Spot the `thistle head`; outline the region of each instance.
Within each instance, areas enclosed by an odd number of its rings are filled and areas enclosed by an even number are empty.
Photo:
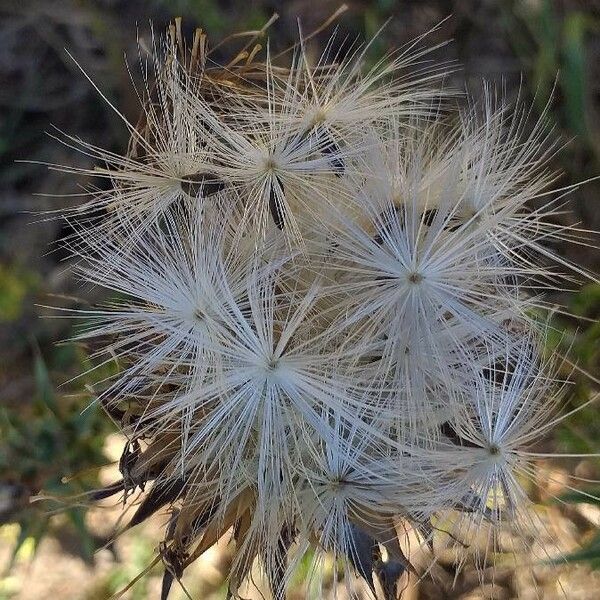
[[[285,64],[257,46],[218,68],[208,59],[203,33],[197,33],[191,54],[185,53],[176,29],[155,65],[157,83],[142,95],[143,119],[131,129],[130,150],[122,156],[83,146],[106,164],[91,174],[110,180],[108,191],[94,192],[80,211],[106,210],[102,222],[81,220],[67,246],[80,261],[81,279],[120,295],[105,306],[81,314],[89,321],[79,340],[102,339],[98,353],[119,364],[118,372],[101,386],[96,397],[129,436],[121,463],[123,479],[95,496],[145,490],[131,525],[166,507],[171,515],[160,554],[166,566],[165,589],[199,556],[229,532],[235,551],[228,587],[234,595],[259,558],[275,598],[283,598],[295,566],[310,546],[318,548],[315,569],[326,553],[333,553],[345,574],[358,573],[375,593],[377,577],[385,589],[393,589],[402,574],[417,570],[398,539],[398,529],[411,527],[420,541],[433,543],[435,523],[445,515],[460,513],[464,545],[487,523],[515,522],[527,513],[528,501],[518,478],[531,473],[529,447],[556,421],[551,414],[558,397],[553,364],[543,360],[543,330],[529,312],[548,273],[530,257],[543,250],[541,216],[525,207],[552,179],[544,169],[546,135],[541,126],[523,140],[519,119],[486,98],[483,118],[468,110],[449,125],[438,102],[446,93],[433,73],[412,80],[401,73],[423,55],[398,52],[363,71],[364,47],[339,58],[327,51],[314,66],[303,47]]]

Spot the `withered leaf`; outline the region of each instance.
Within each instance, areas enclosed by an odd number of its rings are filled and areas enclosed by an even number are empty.
[[[174,578],[173,574],[169,569],[165,569],[162,580],[160,600],[167,600],[169,593],[171,589]]]
[[[144,499],[134,514],[128,526],[132,527],[142,522],[168,503],[173,502],[183,493],[185,486],[185,481],[181,479],[177,479],[166,483],[155,484]]]
[[[107,498],[112,496],[117,493],[125,490],[125,481],[122,479],[114,483],[101,489],[94,491],[90,493],[90,499],[93,501],[99,501]]]

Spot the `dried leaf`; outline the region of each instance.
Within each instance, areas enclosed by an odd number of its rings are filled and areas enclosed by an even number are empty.
[[[125,490],[125,481],[122,479],[114,483],[101,489],[94,491],[89,494],[90,498],[94,502],[102,500],[112,496],[117,493]]]
[[[167,600],[172,584],[174,580],[174,575],[169,569],[165,569],[162,580],[160,600]]]
[[[144,521],[158,510],[167,504],[175,501],[183,493],[186,483],[181,479],[177,479],[166,482],[168,483],[155,484],[148,494],[144,499],[134,514],[128,526],[132,527]]]

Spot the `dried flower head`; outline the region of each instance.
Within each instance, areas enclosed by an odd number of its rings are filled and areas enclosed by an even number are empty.
[[[542,239],[559,233],[543,222],[544,210],[529,212],[526,203],[544,193],[554,177],[545,166],[553,145],[542,123],[523,137],[524,113],[510,113],[486,88],[483,115],[476,105],[458,113],[447,106],[439,70],[425,70],[420,64],[425,52],[412,46],[364,70],[365,47],[335,52],[333,40],[316,64],[311,63],[302,37],[298,51],[275,56],[251,42],[226,65],[215,66],[201,30],[187,51],[177,22],[153,57],[156,82],[144,84],[140,123],[127,125],[132,136],[128,153],[122,157],[76,140],[78,146],[105,165],[85,173],[110,180],[110,188],[94,192],[71,218],[75,233],[65,244],[79,261],[82,280],[114,292],[119,297],[102,307],[78,313],[86,322],[77,339],[94,341],[97,358],[118,362],[118,372],[99,384],[97,398],[129,439],[121,460],[122,480],[92,495],[97,499],[144,490],[128,527],[165,508],[171,513],[159,554],[165,566],[162,598],[196,558],[227,534],[236,548],[228,586],[234,597],[259,558],[275,598],[283,598],[295,567],[311,546],[317,549],[312,579],[327,552],[341,565],[335,585],[354,572],[365,579],[371,592],[393,597],[400,577],[417,570],[399,539],[398,530],[411,528],[424,545],[431,545],[442,515],[458,514],[455,536],[463,545],[488,526],[492,542],[503,524],[527,521],[527,497],[519,478],[531,475],[529,447],[557,420],[551,415],[560,395],[552,362],[542,359],[544,328],[530,316],[538,293],[557,279],[535,256],[550,257]],[[412,80],[404,71],[416,67]]]

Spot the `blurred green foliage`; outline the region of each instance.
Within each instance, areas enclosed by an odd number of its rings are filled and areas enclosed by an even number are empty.
[[[582,150],[593,158],[588,165],[592,176],[597,174],[600,163],[600,145],[590,121],[589,98],[590,85],[586,36],[600,32],[600,14],[580,4],[563,4],[547,0],[532,3],[512,0],[501,4],[503,28],[527,77],[528,94],[532,98],[538,114],[546,113],[549,122],[555,129],[577,137],[575,143],[561,153],[560,167],[577,179],[582,179],[581,161],[572,162],[573,153]],[[600,452],[600,422],[597,403],[588,403],[598,392],[598,387],[587,374],[597,378],[600,371],[600,284],[588,284],[568,298],[567,312],[574,317],[556,314],[552,320],[548,341],[548,352],[556,351],[569,357],[577,367],[566,361],[562,366],[562,376],[572,383],[563,413],[577,409],[554,433],[557,452],[577,454],[596,453]],[[600,569],[600,532],[596,532],[580,551],[573,553],[566,559],[573,562],[586,561],[595,569]],[[591,487],[583,494],[575,492],[562,496],[559,502],[600,504],[600,488]],[[593,459],[597,475],[600,471],[599,459]]]
[[[567,355],[577,365],[576,369],[568,362],[563,363],[562,376],[572,382],[564,412],[579,409],[566,420],[556,431],[554,435],[558,452],[569,454],[597,454],[600,450],[600,422],[597,403],[589,403],[598,393],[597,387],[592,382],[586,373],[594,376],[600,369],[600,284],[591,284],[584,287],[571,298],[569,309],[573,317],[561,316],[555,316],[548,341],[548,351]],[[600,569],[600,531],[596,531],[591,539],[586,541],[582,549],[564,558],[572,562],[587,561],[594,569]],[[563,495],[557,500],[561,503],[590,503],[600,507],[600,490],[597,486],[587,487],[583,486],[584,493],[574,491]],[[600,460],[596,457],[587,460],[595,467],[596,472],[600,474]]]
[[[565,560],[569,562],[588,562],[593,569],[600,570],[600,532],[598,529],[589,540],[588,539],[581,549],[565,557],[561,557],[561,561],[556,561],[557,564]],[[579,492],[572,492],[561,496],[560,501],[570,503],[585,503],[594,505],[600,509],[600,486],[586,490],[588,492],[584,495]]]
[[[235,31],[260,29],[271,16],[271,12],[259,2],[249,2],[239,1],[229,2],[225,5],[213,0],[153,0],[153,3],[168,10],[172,16],[181,16],[187,19],[192,19],[196,25],[209,32],[214,39],[232,33],[232,17],[235,13]]]
[[[0,322],[14,321],[20,317],[24,308],[24,301],[28,293],[37,288],[39,284],[39,279],[36,274],[30,271],[0,264]]]
[[[528,76],[526,80],[538,111],[545,111],[550,96],[560,94],[561,102],[551,103],[549,109],[551,122],[579,137],[577,141],[597,153],[600,149],[591,135],[586,107],[586,89],[589,84],[586,54],[585,35],[600,31],[600,17],[591,11],[572,9],[562,14],[557,3],[549,0],[533,3],[511,1],[500,4],[503,24],[508,39]]]
[[[64,515],[77,534],[82,557],[91,561],[96,545],[85,523],[85,506],[79,506],[69,499],[98,486],[97,469],[108,462],[103,453],[105,435],[111,430],[98,406],[81,396],[58,396],[54,388],[47,367],[41,355],[36,351],[33,376],[36,384],[36,395],[22,411],[0,406],[0,436],[3,442],[0,446],[0,470],[4,475],[2,485],[12,486],[13,506],[5,507],[1,522],[15,522],[20,526],[9,569],[23,545],[29,541],[35,549],[48,529],[54,510]],[[76,360],[77,351],[73,347],[67,352],[57,352],[58,362]],[[33,505],[29,504],[30,497],[38,493],[57,500]]]
[[[572,296],[566,311],[574,315],[556,314],[551,321],[547,343],[549,353],[554,352],[569,357],[569,361],[563,362],[561,366],[561,376],[573,384],[567,387],[569,396],[567,405],[562,409],[567,411],[580,407],[584,408],[574,413],[555,433],[559,451],[566,453],[595,453],[599,451],[600,429],[597,404],[593,403],[583,407],[597,391],[588,374],[594,377],[600,369],[600,299],[600,284],[589,284]]]
[[[112,569],[95,584],[94,588],[86,593],[86,597],[95,598],[111,598],[123,590],[135,579],[144,572],[155,557],[155,540],[149,539],[145,536],[139,535],[131,538],[132,545],[131,552],[132,560],[122,564]],[[131,589],[129,600],[145,600],[148,596],[148,577],[144,576],[139,579]],[[151,572],[157,575],[162,575],[163,567],[159,562]]]

